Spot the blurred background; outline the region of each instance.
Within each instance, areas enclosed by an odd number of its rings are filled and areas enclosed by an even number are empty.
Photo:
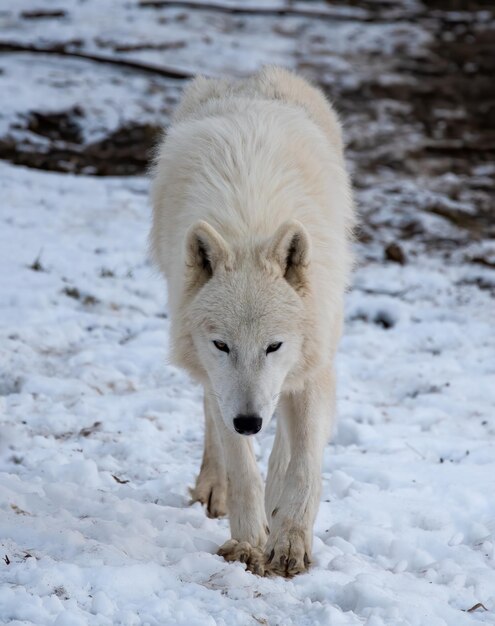
[[[103,176],[144,174],[161,128],[166,127],[185,82],[197,73],[245,77],[264,64],[275,63],[294,69],[322,87],[342,116],[359,209],[363,219],[359,237],[363,244],[379,239],[380,248],[364,247],[363,255],[380,256],[401,263],[407,261],[406,245],[411,239],[448,258],[462,247],[495,236],[493,209],[495,182],[495,5],[489,0],[405,0],[259,1],[75,0],[19,0],[0,6],[0,159],[37,169]],[[462,260],[487,268],[495,265],[493,249],[474,245]],[[489,289],[494,287],[485,272],[472,278]]]

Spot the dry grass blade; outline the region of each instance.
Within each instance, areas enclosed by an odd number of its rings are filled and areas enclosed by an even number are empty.
[[[112,476],[117,483],[122,484],[126,484],[130,482],[129,480],[125,479],[121,479],[115,475],[113,473]]]
[[[476,604],[466,611],[466,612],[470,613],[474,612],[480,608],[485,611],[489,611],[488,610],[481,602],[476,603]]]
[[[92,426],[87,427],[83,428],[79,431],[79,435],[82,436],[87,437],[93,433],[99,430],[101,426],[101,422],[99,421],[95,421]]]

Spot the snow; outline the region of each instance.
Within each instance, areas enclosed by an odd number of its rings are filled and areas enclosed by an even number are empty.
[[[446,259],[411,241],[405,243],[408,264],[384,263],[380,241],[357,245],[359,263],[347,304],[346,329],[338,357],[338,426],[324,456],[321,505],[315,528],[314,565],[308,573],[290,580],[252,576],[241,563],[228,564],[214,553],[228,537],[228,520],[209,520],[199,505],[189,506],[188,486],[193,485],[201,461],[203,428],[201,392],[184,373],[167,363],[168,328],[166,287],[148,262],[146,237],[149,225],[148,179],[141,177],[96,177],[36,171],[0,161],[0,623],[16,625],[93,626],[217,626],[270,625],[462,626],[495,623],[495,358],[494,309],[491,293],[472,282],[484,271],[464,264],[464,251]],[[124,119],[166,121],[171,103],[178,93],[178,82],[162,80],[172,101],[165,104],[141,75],[128,82],[118,71],[69,59],[32,62],[29,57],[1,56],[0,89],[9,94],[1,116],[1,131],[28,108],[64,109],[84,101],[86,137],[114,128]],[[360,203],[376,209],[376,223],[388,219],[387,236],[415,202],[420,205],[438,192],[384,176],[380,188],[359,191]],[[222,38],[211,64],[199,48],[181,51],[176,66],[230,70],[242,54],[219,58],[228,45]],[[281,36],[235,67],[241,75],[273,54],[285,55],[294,42]],[[97,22],[94,2],[66,3],[91,33],[112,28],[108,17]],[[256,440],[256,453],[264,475],[274,436],[273,426]],[[441,217],[420,214],[429,231],[456,235]],[[12,17],[12,34],[41,41],[42,20],[28,35]],[[245,45],[267,38],[259,22],[246,28]],[[141,11],[135,38],[144,37],[155,13]],[[366,30],[367,41],[378,46],[387,40],[388,30]],[[336,58],[344,61],[349,25],[335,47]],[[62,91],[47,76],[67,78],[68,66],[72,84]],[[125,39],[134,27],[122,19],[115,39]],[[427,35],[402,35],[413,45],[421,45]],[[65,36],[65,31],[48,28],[45,38]],[[18,3],[18,11],[34,8],[26,0]],[[123,16],[136,13],[128,2]],[[491,247],[480,240],[472,250]],[[479,170],[480,179],[492,172]]]

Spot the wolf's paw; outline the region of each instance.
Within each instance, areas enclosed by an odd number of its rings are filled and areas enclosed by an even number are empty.
[[[191,499],[190,503],[199,502],[206,506],[206,513],[209,518],[215,518],[227,515],[227,486],[225,478],[219,478],[218,473],[208,468],[202,467],[194,488],[189,489]]]
[[[286,531],[280,528],[279,532],[273,531],[269,537],[265,550],[265,575],[278,575],[290,578],[300,573],[307,571],[311,562],[311,552],[306,532],[297,528],[293,528]]]
[[[258,548],[256,548],[247,542],[240,542],[234,539],[231,539],[224,543],[219,549],[217,554],[229,562],[238,561],[246,564],[247,570],[257,575],[263,576],[265,572],[264,567],[264,556],[262,551]]]

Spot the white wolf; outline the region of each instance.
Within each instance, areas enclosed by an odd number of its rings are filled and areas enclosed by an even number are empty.
[[[329,434],[334,406],[333,361],[342,326],[343,297],[351,265],[350,240],[353,210],[349,180],[345,170],[340,125],[335,113],[320,91],[284,69],[271,67],[244,81],[232,82],[198,77],[188,86],[155,162],[153,193],[153,223],[150,237],[153,256],[168,281],[172,359],[203,384],[206,427],[204,457],[192,498],[206,504],[209,516],[229,515],[232,538],[218,550],[226,559],[243,561],[254,573],[291,576],[307,569],[311,560],[312,530],[319,503],[322,455]],[[275,441],[270,458],[265,498],[250,436],[267,426],[276,410],[278,416]]]

